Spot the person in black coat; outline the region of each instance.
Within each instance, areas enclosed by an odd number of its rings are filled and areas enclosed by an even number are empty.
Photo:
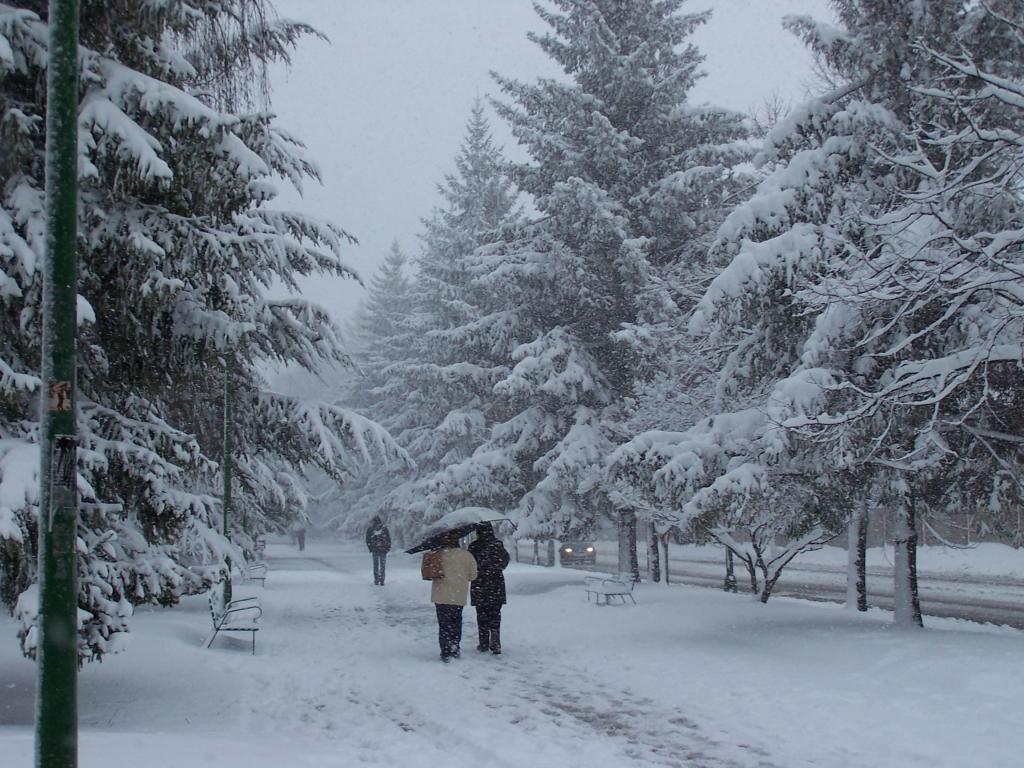
[[[374,581],[375,585],[383,586],[385,578],[385,567],[386,557],[391,547],[391,540],[390,533],[380,516],[375,516],[371,521],[366,531],[366,545],[372,556],[373,563]]]
[[[502,543],[495,535],[493,527],[490,523],[484,523],[477,529],[477,538],[468,548],[478,565],[478,578],[472,582],[470,592],[471,604],[475,606],[479,636],[478,651],[485,652],[489,650],[494,654],[501,654],[500,629],[502,605],[506,603],[506,590],[503,572],[510,560],[509,554]]]

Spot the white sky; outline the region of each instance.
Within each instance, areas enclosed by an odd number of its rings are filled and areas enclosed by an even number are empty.
[[[451,169],[474,97],[496,93],[490,70],[525,80],[558,74],[556,67],[524,35],[545,29],[528,0],[272,0],[280,16],[309,22],[328,37],[331,43],[307,38],[293,56],[292,68],[273,72],[273,106],[282,126],[300,137],[322,170],[323,185],[308,184],[303,198],[285,192],[277,204],[335,222],[359,238],[360,245],[349,249],[349,260],[367,282],[394,239],[412,256],[417,251],[420,222],[438,202],[436,186]],[[781,17],[792,12],[828,16],[827,0],[689,0],[684,12],[715,8],[713,19],[693,37],[706,56],[706,77],[692,93],[692,102],[709,102],[745,111],[757,106],[774,91],[791,100],[802,97],[810,81],[810,60],[802,44],[779,26]],[[339,319],[349,316],[363,292],[354,282],[318,279],[303,287],[306,296],[325,305]],[[495,118],[491,123],[496,138],[510,156],[522,157],[509,131]]]

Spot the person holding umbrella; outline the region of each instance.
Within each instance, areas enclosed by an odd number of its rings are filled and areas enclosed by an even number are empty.
[[[489,522],[483,522],[477,528],[477,539],[469,545],[468,550],[477,563],[478,575],[471,585],[471,603],[476,609],[476,613],[479,639],[477,650],[482,653],[490,650],[493,655],[501,654],[500,629],[502,605],[506,602],[506,588],[503,573],[510,560],[509,554],[501,541],[495,535],[493,525]]]
[[[419,544],[405,551],[409,554],[425,553],[420,574],[432,582],[431,598],[437,609],[441,658],[446,662],[458,657],[462,628],[462,613],[467,600],[470,582],[475,582],[480,575],[476,559],[472,554],[459,548],[460,539],[485,525],[493,531],[491,523],[500,521],[511,522],[497,514],[494,510],[481,507],[464,507],[449,512],[427,527]],[[484,588],[490,600],[483,601],[491,607],[491,614],[485,613],[488,631],[487,648],[490,649],[490,630],[497,627],[492,619],[494,595],[498,595],[497,612],[505,601],[504,582],[501,571],[508,563],[508,556],[501,543],[496,543],[504,554],[504,563],[498,569],[500,593]],[[495,634],[496,647],[500,653],[500,638]]]
[[[476,561],[470,553],[460,548],[460,531],[450,531],[444,538],[441,551],[441,577],[432,579],[431,601],[435,604],[438,624],[441,660],[446,663],[460,656],[463,610],[466,603],[470,582],[478,578],[478,570]]]

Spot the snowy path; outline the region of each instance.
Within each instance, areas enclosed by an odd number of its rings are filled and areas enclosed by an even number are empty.
[[[436,624],[427,585],[418,579],[417,558],[392,555],[386,588],[373,587],[368,554],[356,545],[313,545],[304,553],[273,544],[267,589],[241,584],[238,592],[259,594],[265,610],[255,658],[249,655],[247,638],[218,638],[212,650],[202,647],[210,625],[203,596],[172,609],[140,609],[133,623],[134,640],[127,652],[85,668],[80,678],[81,768],[184,768],[237,765],[249,768],[382,766],[408,768],[631,768],[862,768],[867,765],[888,768],[1015,768],[1024,749],[1017,713],[1024,711],[1024,633],[937,618],[925,632],[899,629],[882,610],[859,614],[830,605],[779,598],[764,606],[746,596],[683,586],[639,585],[636,606],[598,608],[584,599],[581,572],[512,564],[508,575],[510,602],[504,613],[504,655],[477,654],[472,609],[466,612],[462,659],[445,666],[437,659]],[[12,620],[0,615],[0,747],[4,768],[31,765],[34,666],[16,654]]]
[[[254,676],[248,726],[256,732],[270,724],[296,741],[350,737],[363,731],[368,737],[354,740],[359,760],[387,765],[400,754],[415,753],[434,766],[445,752],[464,756],[467,765],[519,766],[524,755],[537,754],[547,761],[571,765],[584,758],[590,766],[772,766],[756,753],[729,757],[738,750],[712,741],[680,712],[667,715],[656,702],[600,680],[600,672],[575,662],[573,648],[553,648],[518,638],[501,658],[475,652],[473,610],[466,610],[462,658],[448,667],[437,661],[435,612],[426,600],[426,587],[411,568],[391,568],[387,587],[379,589],[368,583],[366,555],[357,552],[350,556],[279,557],[270,561],[276,581],[311,587],[310,601],[290,600],[268,626],[268,635],[280,634],[264,646],[266,653],[286,658]],[[557,576],[552,583],[524,581],[517,586],[526,591],[549,590],[562,585]],[[296,641],[305,648],[290,659]]]

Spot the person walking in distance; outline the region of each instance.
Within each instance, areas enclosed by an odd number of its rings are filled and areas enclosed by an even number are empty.
[[[442,546],[440,557],[442,577],[432,579],[431,601],[435,604],[438,622],[439,642],[442,662],[448,663],[452,658],[459,658],[462,629],[463,609],[467,601],[470,582],[476,579],[478,575],[477,563],[470,553],[460,548],[458,534],[454,533],[449,535]]]
[[[391,539],[389,530],[379,515],[373,517],[366,531],[366,545],[372,556],[374,580],[375,585],[383,586],[385,579],[385,567],[386,557],[391,548]]]
[[[471,585],[471,604],[475,606],[479,638],[477,650],[481,652],[490,651],[496,655],[501,653],[500,630],[502,605],[506,603],[506,588],[503,572],[510,560],[509,554],[501,541],[495,535],[493,527],[490,523],[483,523],[478,527],[476,540],[469,545],[468,552],[473,555],[478,567],[478,575]]]

